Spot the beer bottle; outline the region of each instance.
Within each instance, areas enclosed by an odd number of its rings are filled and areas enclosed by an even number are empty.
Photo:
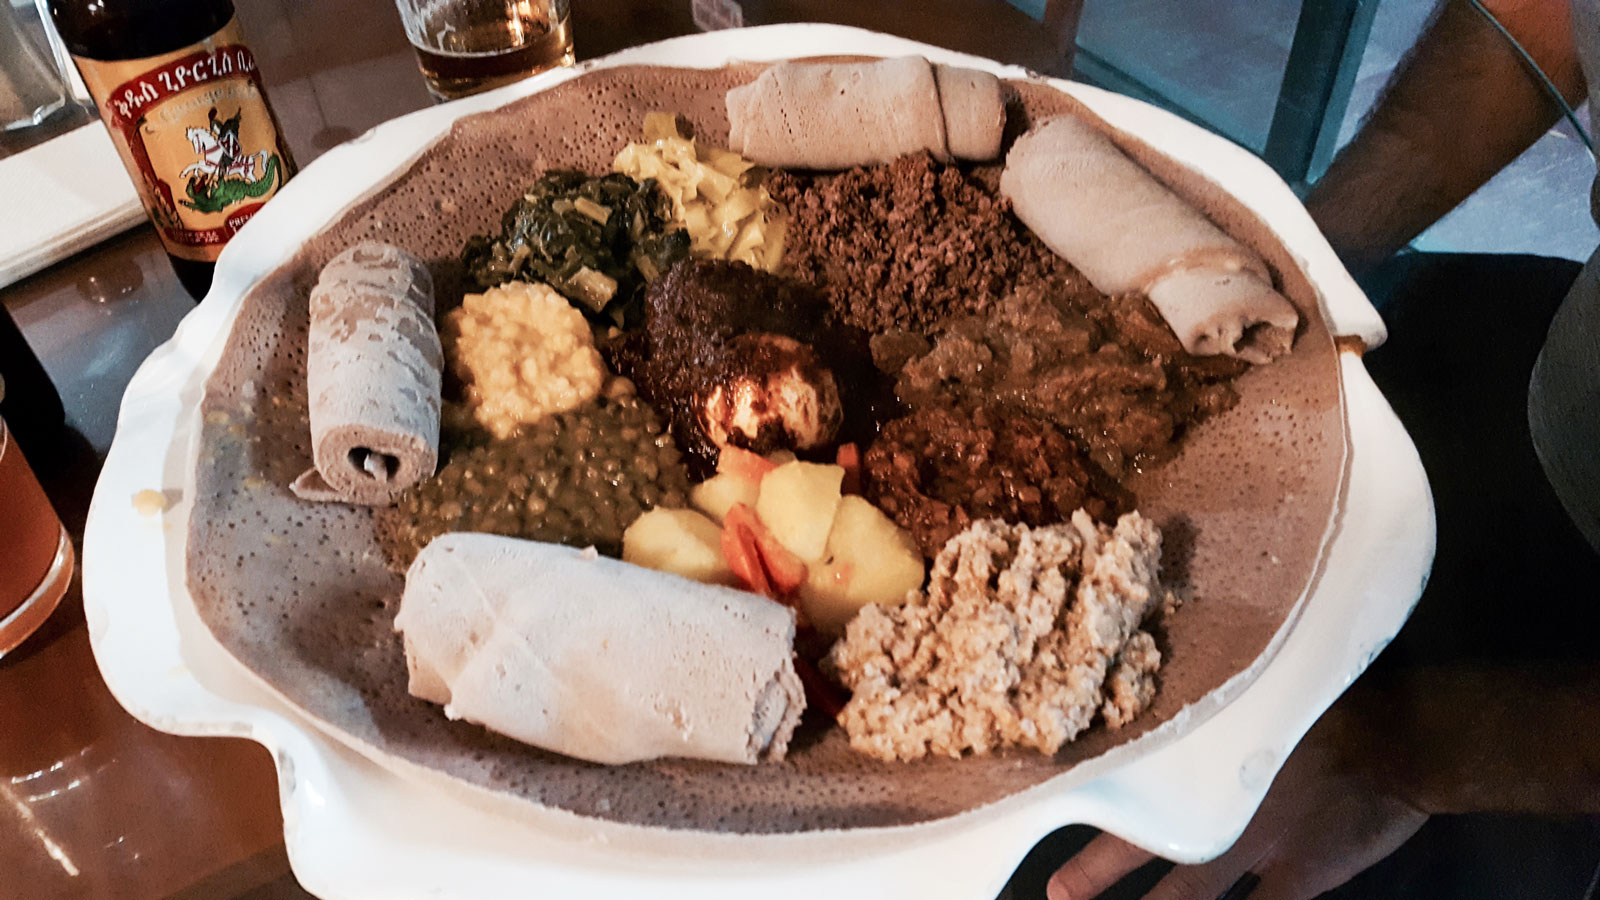
[[[296,170],[266,96],[255,59],[242,40],[231,0],[49,0],[51,17],[97,105],[178,276],[187,291],[198,300],[209,290],[214,264],[224,245]]]

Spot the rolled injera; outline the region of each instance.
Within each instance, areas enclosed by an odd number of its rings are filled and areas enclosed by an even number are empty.
[[[1227,354],[1259,364],[1288,352],[1300,317],[1292,304],[1273,288],[1269,271],[1259,255],[1241,245],[1122,152],[1110,138],[1076,116],[1064,115],[1043,120],[1018,139],[1008,154],[999,185],[1020,219],[1041,239],[1105,293],[1145,292],[1190,353],[1201,355]]]
[[[433,285],[425,265],[401,249],[378,242],[363,242],[341,252],[324,267],[311,293],[307,367],[308,410],[314,467],[297,478],[290,487],[301,499],[386,506],[407,488],[434,474],[437,461],[440,421],[442,350],[433,319]]]
[[[934,64],[921,57],[902,57],[871,62],[831,63],[778,63],[768,68],[753,83],[726,92],[731,147],[746,158],[765,166],[816,169],[838,169],[887,163],[900,156],[925,151],[942,160],[957,158],[987,161],[998,156],[1005,123],[1005,108],[999,80],[990,73]]]
[[[607,765],[678,756],[748,764],[763,758],[782,759],[805,706],[804,693],[793,662],[795,619],[791,610],[757,595],[656,572],[569,547],[476,533],[448,533],[431,541],[410,567],[394,629],[403,633],[411,694],[444,705],[447,716],[477,723],[521,741],[570,756]]]

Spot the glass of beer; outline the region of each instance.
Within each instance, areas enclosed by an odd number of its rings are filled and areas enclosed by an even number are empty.
[[[68,536],[19,447],[0,418],[0,657],[11,651],[44,622],[61,601],[75,568],[75,555]]]
[[[396,0],[409,39],[414,47],[430,93],[439,101],[454,99],[485,91],[574,61],[569,0]]]

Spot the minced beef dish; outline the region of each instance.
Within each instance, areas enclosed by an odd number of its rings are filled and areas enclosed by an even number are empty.
[[[1016,285],[1048,279],[1072,282],[1085,289],[1088,283],[1017,220],[990,180],[952,164],[940,164],[924,153],[898,159],[890,165],[831,173],[775,172],[765,185],[789,218],[784,265],[796,278],[821,288],[844,323],[875,333],[896,329],[926,332],[951,316],[985,314]]]
[[[1132,506],[1120,479],[1174,455],[1186,428],[1238,402],[1229,381],[1248,367],[1232,357],[1191,357],[1143,295],[1102,295],[1016,219],[984,170],[938,163],[925,154],[901,158],[890,165],[831,174],[775,173],[767,188],[790,216],[785,263],[792,276],[819,289],[842,321],[868,331],[876,368],[892,379],[903,414],[885,423],[862,457],[866,495],[914,535],[928,558],[970,522],[990,516],[1037,526],[1065,520],[1079,506],[1104,523]]]

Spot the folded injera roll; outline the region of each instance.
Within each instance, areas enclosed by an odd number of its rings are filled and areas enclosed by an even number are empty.
[[[1077,116],[1065,115],[1035,124],[1008,152],[1000,186],[1018,216],[1045,243],[1085,274],[1097,289],[1108,294],[1145,292],[1190,353],[1198,355],[1225,354],[1265,364],[1289,350],[1299,318],[1294,306],[1274,290],[1268,268],[1260,256],[1218,228],[1202,213],[1125,155],[1110,138]]]
[[[730,125],[729,143],[736,152],[763,166],[815,169],[837,169],[887,163],[900,156],[926,151],[939,159],[992,160],[998,155],[1005,126],[1005,108],[999,79],[986,72],[931,63],[920,56],[865,62],[778,63],[770,67],[754,83],[728,91],[726,101]]]
[[[750,592],[668,576],[572,547],[485,534],[447,533],[429,542],[410,567],[395,627],[403,633],[412,694],[443,705],[447,714],[568,756],[612,765],[664,757],[681,757],[747,764],[782,758],[806,703],[793,660],[795,617],[792,610]]]
[[[421,262],[396,246],[368,241],[350,247],[327,264],[311,294],[306,378],[314,465],[290,485],[301,499],[385,506],[406,489],[433,474],[437,463],[440,421],[442,350],[433,319],[434,302],[431,276]]]

